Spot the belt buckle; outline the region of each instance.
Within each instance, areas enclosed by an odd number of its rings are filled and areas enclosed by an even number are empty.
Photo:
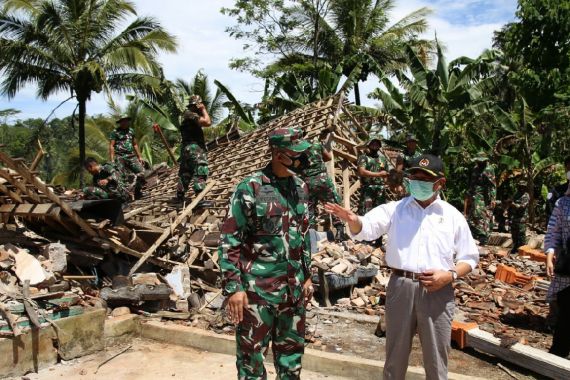
[[[418,282],[419,280],[419,274],[417,274],[414,272],[411,273],[411,278],[413,282]]]

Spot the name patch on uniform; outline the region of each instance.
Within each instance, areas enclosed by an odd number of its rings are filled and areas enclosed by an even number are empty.
[[[261,202],[262,203],[266,203],[279,202],[279,198],[274,189],[271,185],[263,185],[260,189],[258,194],[256,197],[257,201]]]

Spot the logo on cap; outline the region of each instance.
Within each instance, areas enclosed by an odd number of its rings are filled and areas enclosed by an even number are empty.
[[[425,159],[420,160],[419,162],[419,166],[423,167],[427,167],[429,164],[429,160],[424,158]]]

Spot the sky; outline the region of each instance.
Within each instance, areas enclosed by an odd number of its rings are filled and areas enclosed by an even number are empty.
[[[179,48],[176,54],[161,54],[160,59],[164,67],[166,77],[172,80],[178,78],[189,80],[202,68],[212,81],[217,79],[228,87],[238,99],[247,103],[255,103],[260,100],[264,83],[249,74],[231,70],[228,65],[231,58],[243,56],[242,46],[243,42],[232,38],[225,32],[225,28],[234,24],[233,19],[220,13],[220,8],[233,6],[234,0],[134,0],[139,16],[155,16],[167,30],[178,38]],[[432,9],[433,13],[429,18],[430,29],[425,36],[432,38],[437,33],[438,39],[445,45],[448,62],[460,56],[477,57],[483,50],[491,47],[493,32],[515,19],[517,0],[396,0],[396,6],[392,13],[392,19],[396,21],[414,10],[426,6]],[[69,95],[62,93],[45,101],[35,98],[36,88],[31,85],[23,89],[11,100],[0,96],[0,109],[13,108],[22,111],[15,119],[38,118],[46,118],[55,107]],[[87,105],[88,115],[104,114],[109,111],[106,100],[101,94],[95,94]],[[373,77],[360,87],[364,104],[373,105],[373,101],[365,98],[378,84],[378,80]],[[54,117],[64,117],[70,115],[75,106],[71,101],[54,112]],[[126,103],[121,96],[115,94],[114,99],[121,104]]]

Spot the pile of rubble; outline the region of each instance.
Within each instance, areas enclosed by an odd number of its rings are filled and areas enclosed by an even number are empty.
[[[456,320],[463,322],[476,322],[480,329],[490,332],[504,341],[505,345],[521,342],[544,350],[550,346],[552,337],[547,324],[549,306],[545,299],[549,283],[545,278],[544,254],[529,246],[521,247],[519,254],[512,255],[497,247],[481,247],[480,267],[464,279],[455,283],[456,306]],[[317,268],[328,269],[329,273],[344,274],[350,270],[355,271],[367,257],[374,258],[372,262],[378,272],[366,281],[353,282],[349,296],[336,299],[335,310],[349,310],[370,315],[384,315],[386,291],[391,270],[385,265],[384,254],[379,248],[348,242],[340,244],[327,244],[315,257],[313,265]]]
[[[71,316],[82,314],[85,307],[94,306],[99,303],[97,299],[93,298],[80,287],[72,287],[72,283],[77,280],[89,280],[94,276],[66,275],[68,251],[64,244],[54,243],[46,244],[39,247],[38,252],[34,255],[27,249],[8,243],[0,246],[0,336],[17,336],[27,329],[33,327],[39,328],[48,326],[55,320]]]
[[[346,276],[350,276],[359,270],[363,270],[376,267],[385,266],[384,252],[380,249],[366,244],[357,244],[352,241],[345,241],[339,244],[329,242],[325,240],[318,243],[319,251],[312,255],[312,267],[324,270],[327,273],[331,273]]]

